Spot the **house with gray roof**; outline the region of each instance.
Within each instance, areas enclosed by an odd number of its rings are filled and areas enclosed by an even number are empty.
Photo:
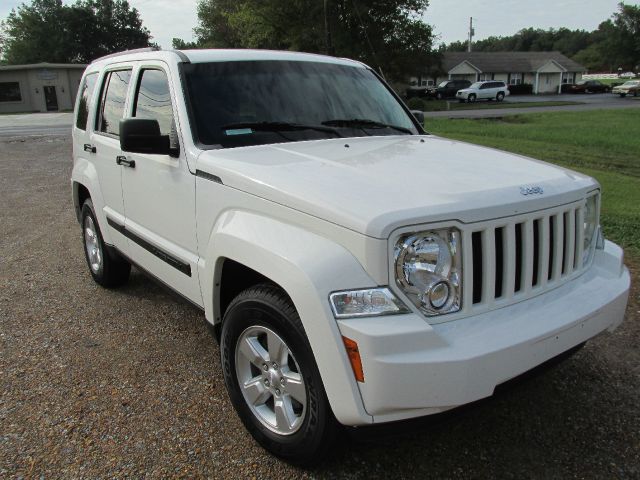
[[[437,84],[444,80],[463,79],[473,82],[487,80],[500,80],[510,85],[533,84],[533,93],[560,93],[563,84],[572,84],[578,82],[586,72],[586,68],[559,52],[445,52],[441,66],[444,74],[430,80]],[[418,84],[423,85],[425,77],[418,79]]]

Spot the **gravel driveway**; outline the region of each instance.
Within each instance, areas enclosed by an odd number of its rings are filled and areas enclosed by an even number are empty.
[[[219,349],[207,330],[202,312],[171,296],[136,271],[127,286],[113,292],[93,284],[83,258],[79,227],[75,221],[70,195],[71,144],[69,138],[58,136],[0,140],[0,477],[70,478],[142,477],[291,478],[640,478],[640,335],[637,267],[632,268],[635,286],[625,324],[613,334],[601,336],[563,364],[439,422],[414,422],[413,428],[361,433],[360,440],[346,438],[326,464],[309,471],[296,469],[265,453],[246,433],[228,400],[218,363]]]

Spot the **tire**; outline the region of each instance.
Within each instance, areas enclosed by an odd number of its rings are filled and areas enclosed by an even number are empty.
[[[475,103],[477,98],[475,94],[470,94],[467,99],[469,103]]]
[[[626,94],[622,93],[620,94],[619,94],[621,98],[625,98],[626,96]],[[634,96],[636,95],[635,93]]]
[[[634,91],[633,96],[636,97],[638,96],[638,91],[636,91],[638,90]]]
[[[221,361],[226,386],[233,405],[244,425],[254,438],[263,448],[291,463],[299,465],[310,465],[318,462],[326,455],[337,433],[338,426],[330,407],[313,354],[298,315],[290,299],[282,290],[273,285],[262,284],[243,291],[232,301],[224,315],[221,338]],[[274,362],[273,349],[281,352]],[[285,413],[288,418],[278,417],[276,411]],[[251,383],[252,388],[240,387]]]
[[[502,92],[498,92],[496,99],[498,102],[502,102],[504,99],[505,98],[505,94]]]
[[[95,282],[104,287],[109,288],[120,286],[127,282],[130,274],[131,266],[128,261],[116,253],[106,248],[96,217],[95,212],[91,199],[87,199],[82,206],[81,217],[82,234],[85,257],[90,272]]]
[[[442,100],[443,98],[443,94],[441,92],[437,92],[436,95],[436,99],[438,100]]]

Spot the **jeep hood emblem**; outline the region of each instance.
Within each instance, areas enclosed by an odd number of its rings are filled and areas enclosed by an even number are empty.
[[[531,195],[540,195],[544,193],[544,189],[540,186],[522,186],[524,187],[520,187],[520,192],[521,194],[526,196]]]

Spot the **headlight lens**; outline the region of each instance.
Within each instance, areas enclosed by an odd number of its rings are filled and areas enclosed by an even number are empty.
[[[598,227],[598,215],[597,206],[598,195],[596,194],[587,198],[584,211],[583,238],[583,265],[586,265],[590,260],[595,246],[596,234]]]
[[[454,312],[460,310],[461,281],[460,232],[454,228],[449,229],[430,231],[407,235],[400,238],[395,247],[395,268],[396,282],[412,302],[426,315],[433,316]]]
[[[386,287],[378,288],[335,292],[330,295],[330,302],[335,318],[340,319],[348,318],[376,316],[405,313],[409,312],[408,308]]]

